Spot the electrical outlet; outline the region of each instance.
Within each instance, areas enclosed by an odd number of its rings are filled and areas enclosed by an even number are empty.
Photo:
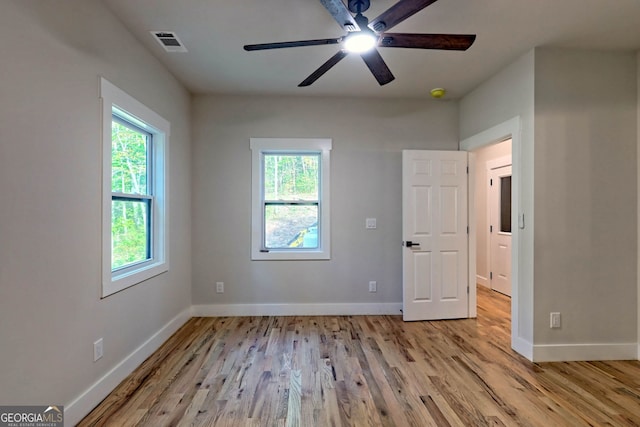
[[[103,357],[103,338],[99,339],[93,343],[94,347],[94,363],[98,360]]]
[[[551,312],[550,315],[550,328],[560,328],[561,326],[561,313],[557,312]]]
[[[375,293],[376,291],[377,293],[377,282],[375,281],[370,281],[369,284],[369,292]]]
[[[224,282],[216,282],[216,293],[224,293]]]

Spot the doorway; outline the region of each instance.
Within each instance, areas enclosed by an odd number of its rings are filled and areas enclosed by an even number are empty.
[[[507,139],[500,142],[473,150],[474,160],[475,203],[476,257],[476,270],[475,281],[471,282],[505,294],[511,296],[511,189],[512,139]]]
[[[487,203],[489,210],[488,214],[489,242],[489,283],[492,290],[511,296],[511,239],[512,231],[511,210],[512,174],[511,155],[487,162],[488,184],[488,196]]]
[[[521,156],[526,155],[528,160],[533,156],[531,145],[523,145],[521,117],[516,116],[503,122],[474,134],[460,142],[460,149],[470,152],[470,169],[476,171],[474,151],[510,139],[512,140],[512,247],[511,280],[512,284],[511,307],[511,345],[514,350],[528,359],[533,361],[533,349],[531,344],[532,328],[531,286],[532,278],[531,266],[533,253],[529,239],[523,243],[523,235],[533,233],[529,223],[530,218],[528,212],[532,209],[531,190],[532,174],[530,160],[523,161]],[[476,223],[477,210],[474,205],[477,197],[469,197],[470,208],[469,212],[471,228],[470,234],[469,283],[474,283],[477,277],[476,258],[477,254]],[[470,295],[470,310],[477,309],[476,295],[472,288]],[[470,191],[476,191],[476,184],[470,187]],[[523,193],[523,186],[527,191]]]

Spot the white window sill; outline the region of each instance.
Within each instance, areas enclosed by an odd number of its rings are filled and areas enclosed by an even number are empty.
[[[252,252],[252,260],[331,260],[329,251],[313,251],[315,250],[300,252],[272,250],[268,252]]]
[[[112,273],[111,280],[106,283],[103,283],[103,298],[152,278],[168,271],[169,267],[167,262],[157,262],[159,263],[150,264],[131,271],[120,272]]]

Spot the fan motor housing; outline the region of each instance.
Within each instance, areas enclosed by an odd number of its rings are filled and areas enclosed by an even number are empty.
[[[348,0],[348,8],[350,12],[357,14],[362,13],[369,9],[370,5],[370,0]]]

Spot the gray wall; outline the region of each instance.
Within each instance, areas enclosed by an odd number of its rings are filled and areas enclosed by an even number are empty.
[[[0,59],[0,285],[0,403],[5,404],[68,404],[190,304],[190,160],[189,95],[97,0],[36,1],[32,0],[2,0],[0,18]],[[105,299],[100,300],[101,274],[101,133],[99,91],[99,74],[104,76],[171,122],[170,169],[171,268],[169,272]],[[104,336],[104,358],[93,363],[93,341]]]
[[[322,303],[397,303],[402,302],[401,239],[401,149],[458,149],[457,103],[436,101],[276,97],[195,96],[193,108],[193,303],[199,304]],[[249,146],[249,137],[328,137],[334,139],[331,156],[332,256],[331,261],[250,261],[250,193],[251,161]],[[377,230],[365,230],[365,217],[377,217]],[[225,294],[215,294],[215,281],[225,281]],[[368,280],[378,281],[378,293],[368,293]]]
[[[637,258],[637,123],[637,75],[635,54],[564,50],[536,49],[535,82],[535,200],[536,217],[535,231],[535,344],[580,343],[631,343],[637,340],[637,289],[636,280]],[[563,313],[563,328],[556,330],[549,329],[549,314],[552,310]]]

